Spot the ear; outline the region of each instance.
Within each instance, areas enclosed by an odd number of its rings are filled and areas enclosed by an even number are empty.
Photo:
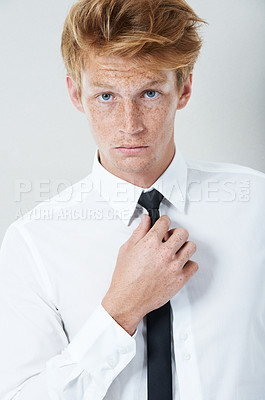
[[[67,87],[69,94],[71,100],[73,104],[80,112],[85,113],[84,109],[81,102],[79,100],[77,93],[78,93],[77,88],[77,86],[75,82],[70,74],[67,74],[66,77],[66,81]]]
[[[179,110],[185,107],[189,100],[191,96],[192,90],[192,81],[193,75],[194,74],[190,73],[188,78],[185,83],[183,88],[182,93],[179,99],[178,103],[177,110]]]

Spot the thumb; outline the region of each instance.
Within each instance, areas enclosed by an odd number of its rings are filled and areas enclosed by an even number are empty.
[[[151,220],[149,215],[143,213],[140,224],[138,226],[133,232],[130,238],[129,237],[130,244],[135,245],[146,235],[149,230],[151,226]]]

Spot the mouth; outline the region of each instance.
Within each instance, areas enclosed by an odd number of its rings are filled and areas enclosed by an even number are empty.
[[[134,145],[136,146],[128,145],[121,145],[123,146],[114,147],[118,149],[123,148],[128,149],[141,148],[145,148],[149,146],[140,146]]]
[[[124,146],[115,147],[114,149],[122,153],[129,155],[137,154],[145,151],[149,146],[138,146],[126,145],[122,145]]]

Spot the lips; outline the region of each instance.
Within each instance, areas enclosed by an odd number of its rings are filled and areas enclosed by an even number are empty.
[[[128,145],[121,145],[123,146],[118,146],[114,148],[125,148],[129,149],[140,148],[144,148],[149,146],[144,146],[134,145],[136,146]]]
[[[119,153],[127,156],[140,155],[144,153],[147,149],[150,146],[136,146],[128,145],[124,145],[122,146],[116,147],[113,149],[119,152]]]

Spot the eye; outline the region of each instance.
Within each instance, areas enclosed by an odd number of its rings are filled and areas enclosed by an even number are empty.
[[[107,102],[111,99],[112,95],[109,93],[104,93],[98,96],[98,97],[102,99],[104,101],[102,102]]]
[[[158,91],[152,90],[148,90],[144,93],[147,95],[147,98],[153,98],[157,97],[158,93],[159,95]]]

